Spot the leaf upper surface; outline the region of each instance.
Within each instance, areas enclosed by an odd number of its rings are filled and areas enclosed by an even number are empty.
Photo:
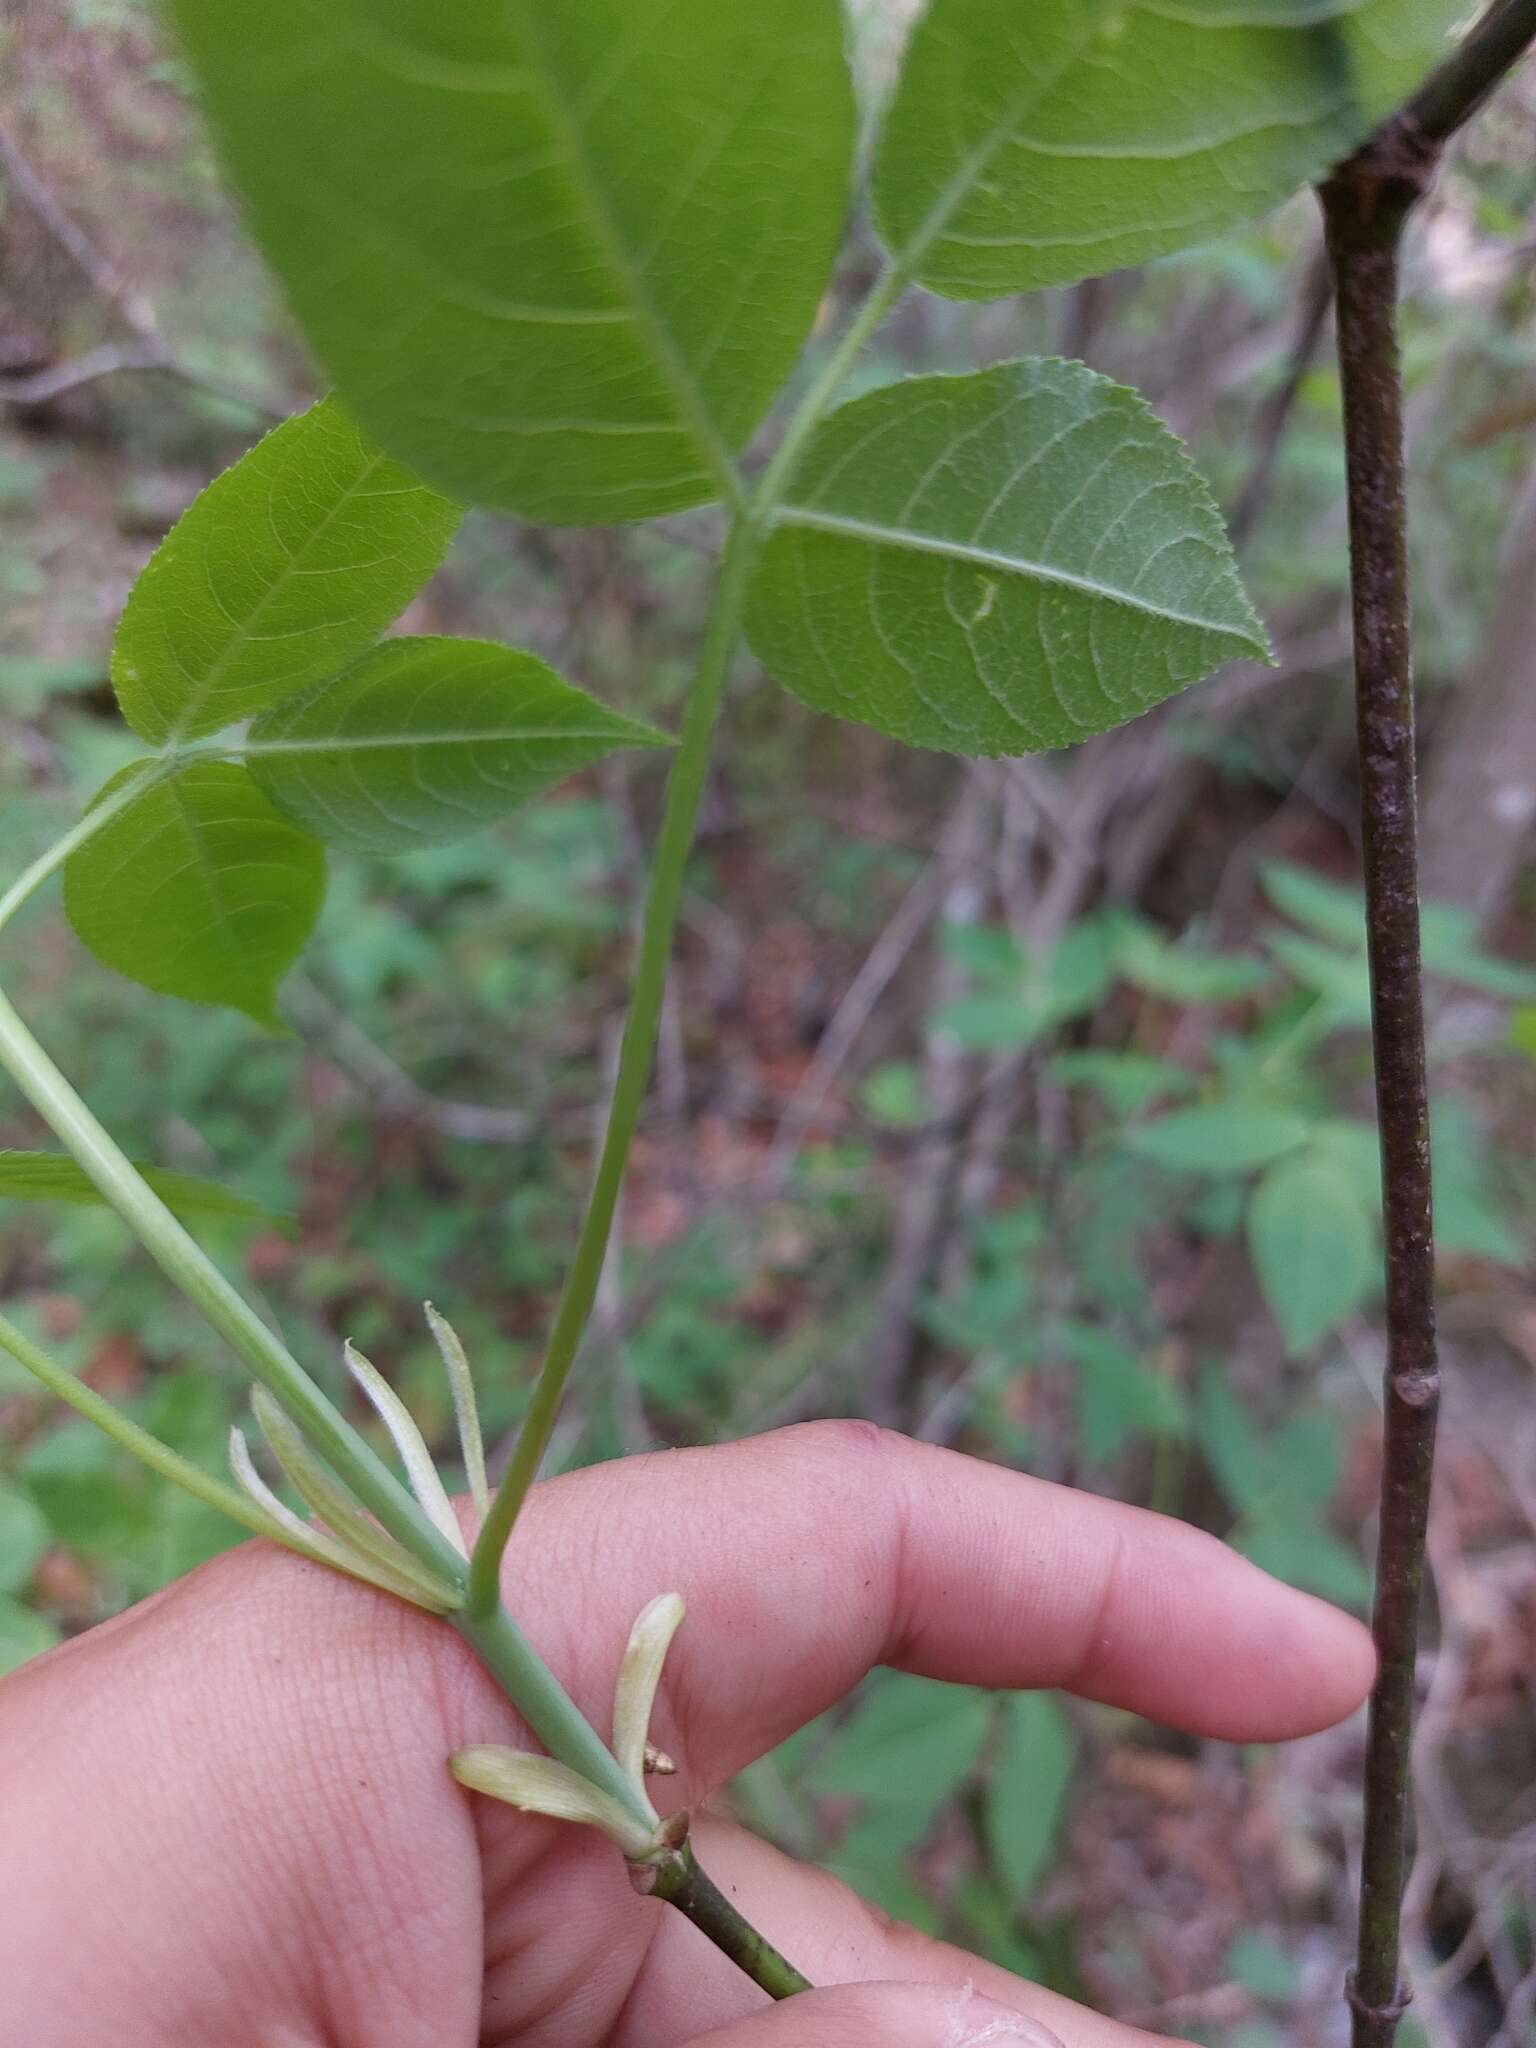
[[[151,786],[69,857],[64,872],[66,910],[79,938],[106,964],[157,992],[234,1007],[273,1029],[280,1025],[275,1005],[276,987],[301,950],[319,913],[325,885],[325,852],[316,840],[273,809],[243,765],[199,760]]]
[[[1269,210],[1348,153],[1418,82],[1444,48],[1446,29],[1466,11],[1459,0],[1027,0],[934,0],[916,28],[875,167],[874,196],[880,230],[900,264],[931,289],[955,298],[983,298],[1070,282],[1196,244]]]
[[[391,852],[450,840],[469,834],[618,747],[667,744],[656,730],[621,715],[569,684],[533,655],[493,643],[459,638],[409,637],[389,641],[303,698],[284,704],[255,724],[246,756],[261,787],[278,807],[323,840],[357,850]]]
[[[249,203],[252,225],[349,406],[389,448],[454,494],[544,520],[585,523],[641,518],[711,499],[789,370],[824,289],[846,210],[855,119],[837,0],[776,0],[772,7],[686,0],[266,0],[262,7],[176,0],[175,12],[226,158]]]
[[[806,703],[916,744],[972,755],[1011,755],[1068,744],[1139,714],[1233,656],[1267,656],[1265,634],[1243,594],[1218,512],[1179,443],[1136,395],[1076,363],[1028,359],[970,375],[921,377],[877,390],[833,412],[808,447],[761,560],[748,601],[747,632],[763,665]]]
[[[438,566],[462,517],[460,508],[419,482],[365,438],[340,406],[327,400],[277,427],[197,497],[147,564],[129,597],[114,643],[111,675],[124,716],[154,746],[211,734],[309,686],[371,646]]]

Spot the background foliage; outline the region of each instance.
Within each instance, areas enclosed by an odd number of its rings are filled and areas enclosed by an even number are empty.
[[[1350,1605],[1365,1599],[1373,1450],[1378,1184],[1368,1099],[1363,938],[1353,882],[1336,382],[1312,331],[1316,226],[1302,201],[1256,230],[1090,284],[988,308],[917,298],[887,333],[886,375],[1066,352],[1149,391],[1231,514],[1280,667],[1239,660],[1183,701],[1062,756],[968,767],[817,717],[743,667],[728,712],[637,1171],[559,1454],[566,1463],[847,1412],[1199,1520],[1283,1575]],[[367,849],[334,863],[315,948],[283,992],[284,1037],[131,989],[84,956],[53,913],[31,915],[9,974],[66,1068],[135,1153],[236,1188],[260,1216],[202,1219],[206,1238],[276,1298],[323,1370],[346,1333],[388,1368],[423,1420],[451,1424],[416,1305],[440,1301],[480,1360],[492,1441],[515,1423],[570,1241],[614,1044],[661,768],[640,751],[612,756],[490,834],[385,860]],[[1421,1749],[1424,1844],[1410,1899],[1423,2018],[1437,2042],[1521,2041],[1536,1997],[1531,1861],[1536,1842],[1536,1433],[1530,1424],[1536,1024],[1531,891],[1520,831],[1459,851],[1489,757],[1536,781],[1530,682],[1536,372],[1530,261],[1536,200],[1517,89],[1457,157],[1414,248],[1409,332],[1428,809],[1438,1194],[1451,1415],[1434,1553],[1439,1631]],[[206,478],[313,393],[308,368],[217,188],[174,60],[135,0],[36,1],[13,12],[0,43],[0,847],[7,873],[48,842],[132,750],[105,687],[111,628],[139,564]],[[1333,2037],[1359,1729],[1264,1758],[1179,1742],[1120,1716],[879,1675],[839,1721],[810,1728],[735,1788],[745,1815],[902,1913],[1148,2024],[1252,2047]],[[403,622],[411,634],[518,640],[631,719],[670,728],[718,527],[707,511],[643,532],[538,533],[476,514]],[[0,1655],[16,1660],[189,1568],[231,1533],[16,1380],[0,1376]],[[191,1457],[218,1465],[238,1381],[106,1216],[64,1202],[8,1212],[0,1279],[62,1355]],[[899,10],[866,9],[860,56],[867,91],[887,77]],[[918,202],[886,172],[876,187],[888,234]],[[23,1148],[40,1133],[5,1101],[0,1142]],[[876,251],[855,247],[838,293],[868,281]],[[105,929],[119,916],[108,864],[97,889]],[[1488,659],[1499,632],[1525,662]]]

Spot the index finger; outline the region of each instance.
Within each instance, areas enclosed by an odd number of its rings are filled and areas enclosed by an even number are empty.
[[[529,1583],[585,1581],[585,1599],[563,1598],[567,1667],[600,1698],[633,1615],[657,1591],[680,1590],[690,1611],[669,1663],[665,1696],[693,1776],[725,1777],[838,1700],[875,1664],[989,1688],[1063,1688],[1206,1736],[1267,1741],[1309,1733],[1341,1719],[1363,1700],[1374,1670],[1370,1637],[1356,1620],[1267,1576],[1214,1538],[1182,1523],[857,1424],[822,1422],[719,1449],[662,1453],[577,1473],[536,1491],[510,1551],[508,1601],[538,1639],[547,1632],[527,1609]]]

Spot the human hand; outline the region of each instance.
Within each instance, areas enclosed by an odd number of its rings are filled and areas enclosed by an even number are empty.
[[[705,1869],[821,1990],[774,2007],[676,1912],[633,1893],[620,1856],[593,1830],[541,1820],[462,1792],[446,1759],[469,1742],[531,1744],[515,1713],[456,1635],[427,1616],[267,1545],[249,1543],[0,1683],[0,2015],[19,2048],[676,2048],[966,2048],[986,2041],[1130,2048],[1149,2039],[882,1918],[830,1877],[798,1865],[725,1821],[699,1814],[693,1832]],[[689,1617],[672,1650],[652,1725],[681,1772],[660,1789],[689,1807],[839,1699],[876,1663],[986,1687],[1062,1687],[1202,1734],[1251,1742],[1325,1727],[1357,1706],[1371,1681],[1372,1650],[1358,1623],[1269,1577],[1185,1525],[850,1424],[815,1424],[717,1450],[668,1452],[584,1470],[534,1491],[503,1567],[507,1606],[600,1727],[630,1622],[656,1592],[681,1591]]]

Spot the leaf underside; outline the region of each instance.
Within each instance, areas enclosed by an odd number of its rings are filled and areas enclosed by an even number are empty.
[[[878,390],[834,412],[811,442],[765,550],[748,601],[747,634],[768,671],[814,708],[859,721],[906,742],[972,755],[1013,755],[1067,744],[1132,718],[1234,656],[1267,657],[1265,634],[1243,594],[1218,511],[1181,446],[1138,396],[1076,363],[1027,359],[973,375],[921,377]]]
[[[229,1004],[270,1028],[281,1028],[275,1004],[277,985],[301,951],[319,913],[325,887],[325,856],[318,842],[275,810],[242,765],[198,760],[146,790],[69,858],[64,872],[66,910],[78,936],[104,963],[153,990],[193,1000]]]
[[[1445,47],[1446,30],[1467,11],[1462,0],[934,0],[916,29],[876,162],[873,197],[881,234],[909,275],[950,298],[986,298],[1071,282],[1198,244],[1268,211],[1339,160],[1416,85]]]
[[[855,120],[836,0],[776,0],[773,7],[669,0],[275,0],[256,8],[175,0],[176,18],[226,160],[247,199],[252,227],[348,406],[393,453],[457,496],[551,522],[592,523],[645,517],[711,500],[787,374],[812,322],[844,224]]]
[[[473,639],[421,637],[390,640],[317,689],[268,713],[251,730],[248,758],[257,781],[274,804],[320,838],[355,851],[394,852],[451,840],[473,832],[618,747],[666,744],[654,729],[622,716],[574,687],[529,653]]]
[[[131,593],[114,642],[111,677],[126,720],[143,739],[156,746],[210,735],[307,687],[363,652],[395,618],[439,564],[461,518],[461,509],[422,484],[370,443],[335,402],[327,400],[283,423],[200,493],[145,567]]]

